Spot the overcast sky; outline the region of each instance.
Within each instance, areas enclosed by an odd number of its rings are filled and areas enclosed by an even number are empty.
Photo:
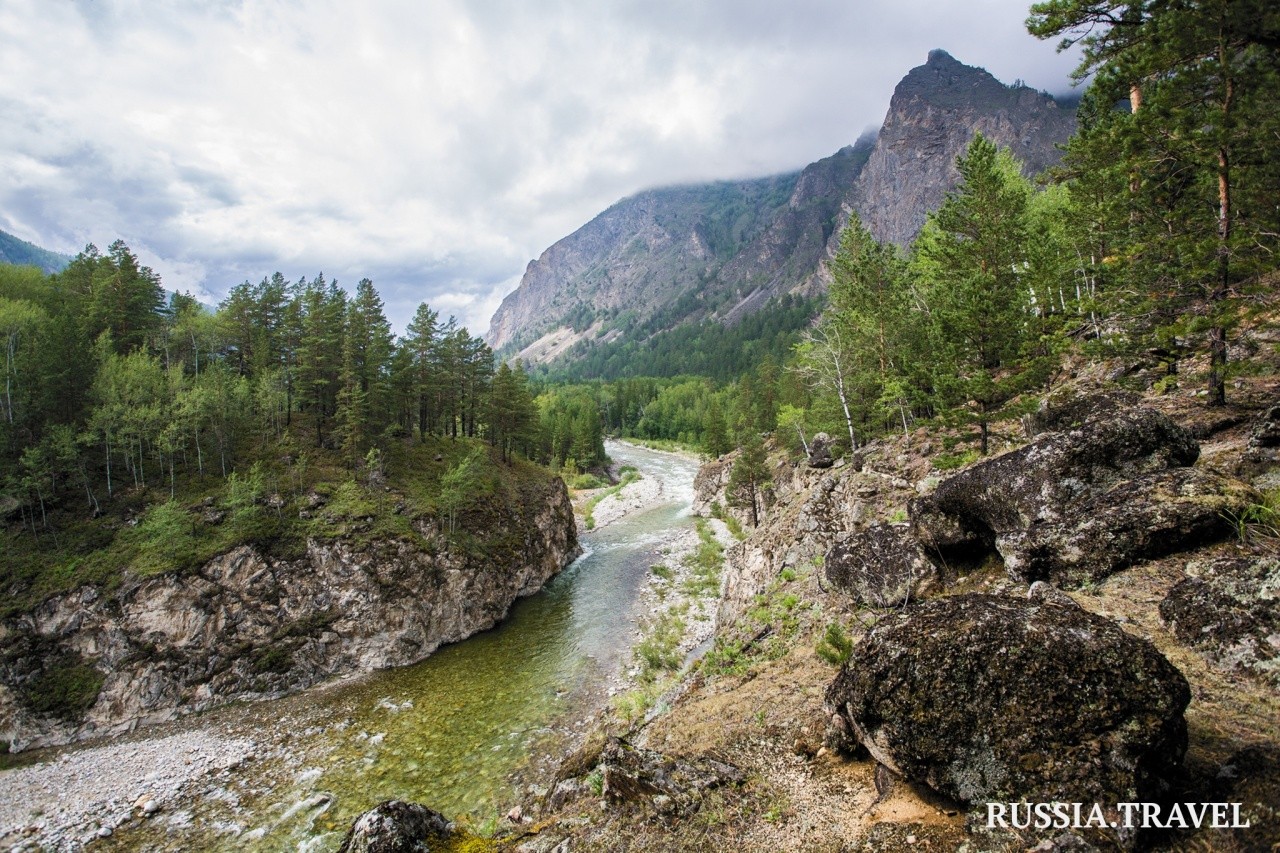
[[[661,184],[784,173],[831,154],[883,119],[894,84],[936,46],[1001,78],[1063,93],[1073,61],[1024,32],[1027,3],[1019,0],[527,0],[168,0],[0,0],[0,229],[67,255],[121,238],[174,289],[190,290],[215,303],[232,285],[281,271],[291,280],[321,272],[351,288],[362,276],[374,279],[399,330],[421,300],[482,334],[501,297],[515,287],[528,261],[623,196]]]

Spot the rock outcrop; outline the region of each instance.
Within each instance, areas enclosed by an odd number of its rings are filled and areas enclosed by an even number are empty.
[[[1191,697],[1186,679],[1149,642],[1130,636],[1112,622],[1071,605],[1027,602],[993,596],[970,594],[931,600],[884,617],[859,644],[828,690],[827,705],[877,760],[894,772],[970,806],[990,802],[1097,802],[1110,809],[1118,802],[1155,801],[1168,792],[1188,743],[1183,712]]]
[[[975,465],[942,481],[933,494],[915,499],[910,506],[912,529],[920,541],[945,564],[998,551],[1011,575],[1026,582],[1044,579],[1066,586],[1101,579],[1138,560],[1157,557],[1228,537],[1233,531],[1232,520],[1257,498],[1252,489],[1242,482],[1188,466],[1197,461],[1199,446],[1189,433],[1158,412],[1144,408],[1125,409],[1113,400],[1080,401],[1068,409],[1041,415],[1041,424],[1062,429],[1039,435],[1026,446]]]
[[[877,524],[857,533],[829,550],[824,559],[824,574],[832,584],[848,593],[854,602],[874,607],[893,607],[928,594],[940,584],[941,572],[910,532],[908,525],[904,524]]]
[[[1062,152],[1057,148],[1075,132],[1075,110],[1060,106],[1050,95],[1020,85],[1006,86],[984,70],[962,64],[943,50],[932,50],[925,64],[912,69],[896,87],[874,149],[859,177],[848,202],[877,239],[904,246],[914,239],[929,212],[938,208],[946,192],[958,184],[957,160],[978,132],[1007,149],[1022,162],[1028,175],[1033,175],[1058,162]]]
[[[437,540],[431,550],[398,540],[363,544],[348,540],[310,541],[302,559],[271,559],[249,546],[239,546],[190,574],[134,578],[111,592],[90,586],[48,600],[28,614],[8,620],[0,629],[6,652],[0,660],[0,735],[15,750],[119,731],[218,705],[234,698],[270,696],[295,691],[336,676],[416,662],[446,643],[456,642],[498,623],[518,597],[535,593],[579,552],[568,492],[559,478],[551,478],[541,485],[522,488],[521,499],[493,512],[492,542],[502,546],[490,553],[462,553]],[[97,677],[101,688],[87,694],[82,713],[45,714],[30,698],[33,684],[48,693]]]

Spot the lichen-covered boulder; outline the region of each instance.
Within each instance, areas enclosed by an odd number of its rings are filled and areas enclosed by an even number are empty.
[[[808,467],[816,469],[824,469],[831,468],[834,463],[832,448],[834,443],[826,433],[819,433],[813,437],[809,449]]]
[[[1202,577],[1190,577],[1174,586],[1159,605],[1159,615],[1179,641],[1199,651],[1220,668],[1246,673],[1280,686],[1280,601],[1280,562],[1275,559],[1237,559],[1225,558],[1192,567]]]
[[[999,537],[1026,531],[1034,525],[1067,520],[1078,505],[1122,481],[1153,472],[1192,465],[1198,457],[1199,447],[1193,437],[1163,414],[1150,409],[1136,408],[1128,410],[1114,409],[1098,414],[1078,427],[1042,435],[1028,445],[973,466],[942,481],[933,494],[914,499],[909,506],[913,530],[920,541],[947,561],[994,549]]]
[[[453,834],[453,825],[440,814],[422,805],[395,800],[387,800],[357,817],[340,846],[339,853],[426,853],[426,851],[446,849]]]
[[[1152,559],[1230,537],[1236,531],[1233,521],[1259,496],[1245,483],[1197,468],[1182,468],[1149,474],[1118,483],[1106,491],[1080,503],[1071,516],[1060,521],[1037,524],[1024,532],[1007,533],[996,538],[996,547],[1004,558],[1006,571],[1022,581],[1046,580],[1068,587],[1099,580],[1144,559]]]
[[[856,533],[848,539],[832,547],[824,558],[825,576],[832,584],[849,593],[855,602],[877,607],[893,607],[931,592],[940,582],[940,572],[910,531],[909,525],[903,524],[877,524]]]
[[[1093,394],[1077,394],[1068,389],[1063,389],[1045,397],[1036,411],[1028,416],[1026,421],[1031,435],[1052,431],[1070,430],[1081,427],[1089,420],[1136,408],[1141,404],[1141,397],[1129,391],[1116,390]]]
[[[1076,607],[973,594],[928,600],[886,617],[861,641],[826,693],[828,710],[843,717],[855,737],[877,760],[896,773],[964,803],[1060,801],[1108,804],[1159,799],[1179,766],[1188,743],[1184,712],[1191,695],[1186,679],[1150,643],[1127,634],[1112,622]]]
[[[1251,448],[1273,448],[1280,447],[1280,405],[1270,407],[1259,419],[1253,427],[1248,445]]]

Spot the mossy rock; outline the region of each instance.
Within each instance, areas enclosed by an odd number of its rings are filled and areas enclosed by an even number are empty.
[[[878,761],[893,771],[963,803],[1072,801],[1105,803],[1159,800],[1176,776],[1187,745],[1187,728],[1183,713],[1190,699],[1190,687],[1180,672],[1149,642],[1130,636],[1112,622],[1076,607],[971,594],[931,600],[886,617],[856,646],[852,656],[827,691],[827,703]]]
[[[18,691],[22,704],[33,713],[77,722],[96,702],[104,681],[104,675],[78,655],[71,654],[56,658],[46,664],[42,670],[23,684]]]

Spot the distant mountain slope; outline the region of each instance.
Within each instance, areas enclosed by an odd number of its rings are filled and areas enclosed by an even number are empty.
[[[954,163],[977,131],[1014,152],[1031,175],[1056,162],[1075,125],[1074,108],[1059,106],[1050,96],[1021,85],[1005,86],[984,70],[962,64],[942,50],[933,51],[897,85],[881,130],[795,174],[744,182],[697,185],[644,192],[619,202],[531,262],[517,290],[507,296],[493,317],[486,341],[502,354],[540,363],[581,356],[590,344],[642,339],[686,323],[707,319],[733,324],[786,293],[808,296],[822,294],[828,282],[826,265],[853,210],[880,239],[906,246],[959,178]]]
[[[59,272],[70,262],[71,258],[39,247],[0,230],[0,263],[35,266],[47,273]]]
[[[506,351],[527,345],[551,329],[577,330],[567,336],[576,339],[586,332],[608,329],[623,332],[653,318],[685,294],[697,293],[697,297],[678,312],[683,316],[705,314],[709,308],[706,283],[714,279],[721,268],[768,227],[791,198],[799,175],[793,174],[748,181],[685,186],[646,191],[618,202],[574,233],[553,245],[529,265],[518,289],[507,297],[495,314],[486,340],[494,347]]]

